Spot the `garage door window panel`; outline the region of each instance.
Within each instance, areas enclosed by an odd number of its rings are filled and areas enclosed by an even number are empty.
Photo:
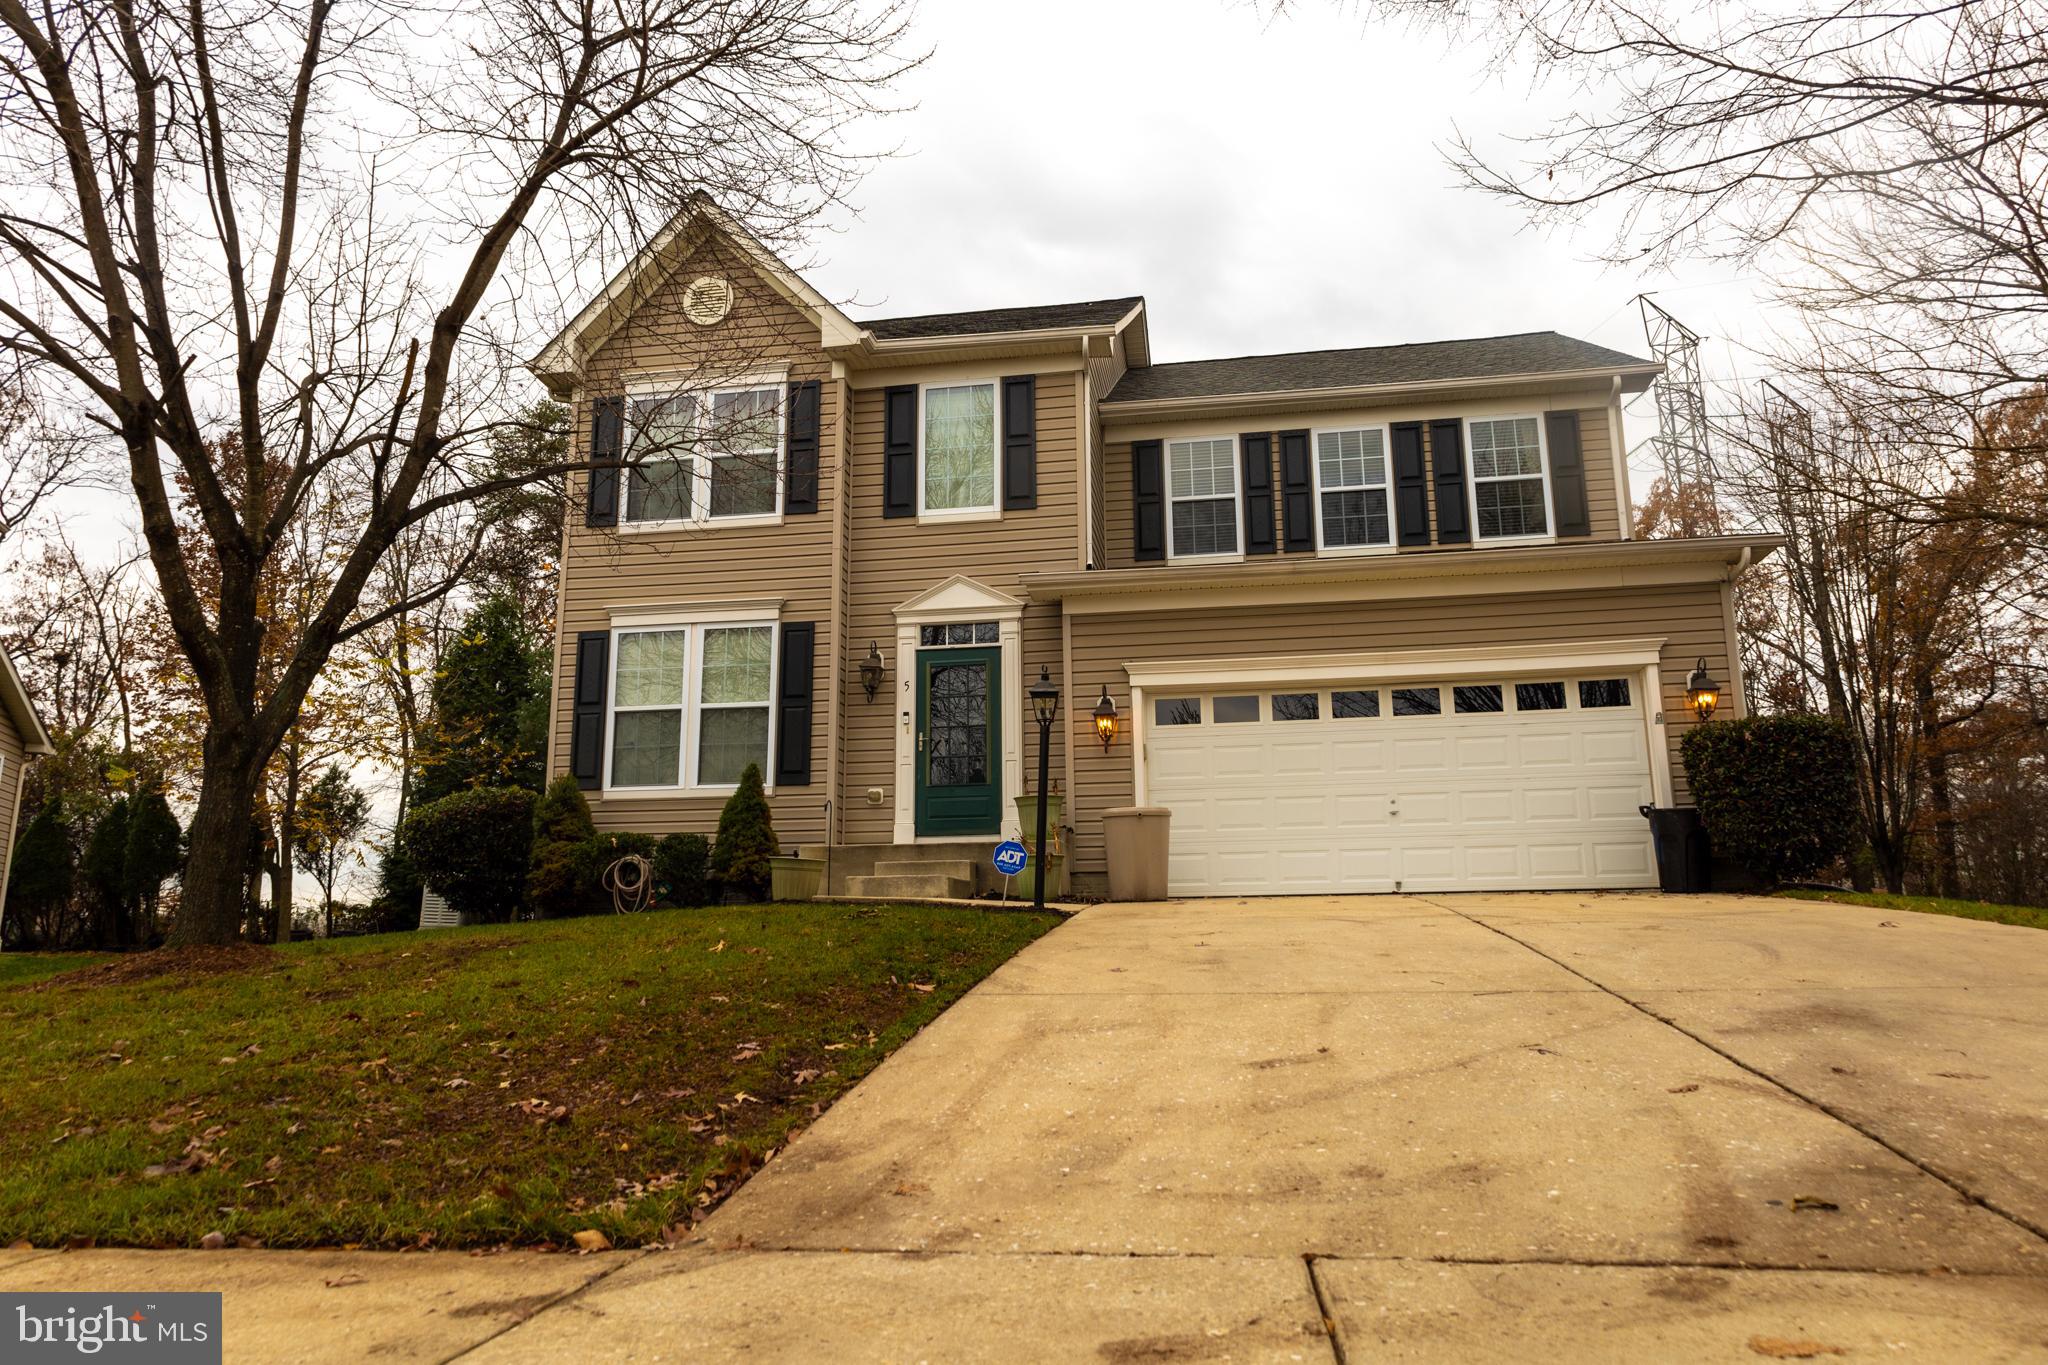
[[[1154,705],[1154,720],[1156,725],[1165,727],[1200,725],[1202,717],[1200,699],[1192,697],[1156,698]]]
[[[1331,693],[1331,711],[1333,719],[1377,718],[1380,714],[1380,693],[1376,690],[1338,690]]]
[[[1316,477],[1320,513],[1319,526],[1322,549],[1388,548],[1393,544],[1393,533],[1385,430],[1380,427],[1317,432],[1316,439]]]
[[[1461,714],[1493,714],[1504,712],[1503,689],[1499,684],[1482,685],[1460,685],[1453,688],[1455,712]]]
[[[1515,684],[1516,710],[1522,712],[1553,710],[1563,710],[1566,706],[1566,688],[1563,682],[1533,682]]]
[[[1531,416],[1471,420],[1468,435],[1475,524],[1480,540],[1501,540],[1547,538],[1549,534],[1547,473],[1538,418]]]
[[[1170,508],[1169,552],[1172,559],[1233,556],[1239,553],[1238,528],[1240,523],[1238,463],[1234,436],[1168,442],[1168,488]]]
[[[1626,707],[1631,704],[1629,681],[1625,678],[1582,680],[1578,685],[1581,709],[1597,709]]]
[[[1433,687],[1421,688],[1396,688],[1392,690],[1392,710],[1395,717],[1435,716],[1442,713],[1440,689]]]
[[[1320,715],[1320,694],[1312,692],[1300,693],[1275,693],[1271,699],[1273,720],[1278,721],[1318,720]]]
[[[1212,702],[1213,719],[1216,724],[1255,723],[1259,721],[1261,712],[1260,699],[1257,695],[1216,696]]]

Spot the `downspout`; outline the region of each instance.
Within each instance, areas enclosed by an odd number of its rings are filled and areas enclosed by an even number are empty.
[[[1736,708],[1737,717],[1746,717],[1751,713],[1742,661],[1739,627],[1734,604],[1734,585],[1753,562],[1754,550],[1749,546],[1744,546],[1738,559],[1725,574],[1722,590],[1724,618],[1728,641],[1731,678],[1738,704]]]
[[[831,544],[828,614],[827,792],[823,836],[827,851],[840,840],[841,804],[837,800],[841,779],[845,638],[845,583],[849,512],[850,508],[848,454],[853,392],[843,362],[834,360],[832,370],[834,385],[834,415]],[[832,893],[828,867],[826,891]]]
[[[1633,539],[1633,503],[1625,438],[1622,427],[1622,412],[1620,399],[1622,388],[1622,377],[1618,373],[1612,377],[1609,404],[1610,442],[1614,467],[1615,485],[1620,515],[1620,538],[1625,540]]]

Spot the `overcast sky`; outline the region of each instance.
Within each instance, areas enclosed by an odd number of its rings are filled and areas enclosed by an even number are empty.
[[[905,87],[917,107],[885,124],[903,154],[879,166],[856,192],[861,212],[817,236],[807,278],[859,317],[1145,294],[1155,359],[1174,360],[1556,329],[1637,355],[1646,351],[1633,295],[1644,288],[1709,338],[1708,373],[1728,377],[1739,367],[1727,341],[1758,338],[1763,326],[1750,290],[1719,262],[1684,277],[1646,277],[1593,264],[1601,233],[1543,236],[1526,227],[1517,206],[1456,185],[1440,151],[1457,130],[1496,141],[1538,126],[1528,79],[1486,80],[1478,54],[1456,52],[1439,37],[1370,26],[1332,0],[1302,0],[1299,14],[1275,22],[1232,0],[1050,0],[1022,8],[974,0],[924,0],[917,32],[933,56]],[[1637,446],[1654,428],[1641,400],[1628,437]],[[1556,108],[1569,91],[1540,95]]]

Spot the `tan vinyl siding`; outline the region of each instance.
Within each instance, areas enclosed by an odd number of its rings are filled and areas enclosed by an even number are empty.
[[[820,512],[786,516],[780,526],[713,528],[651,533],[587,528],[583,523],[585,479],[571,479],[553,721],[552,772],[568,770],[577,633],[610,628],[614,609],[675,605],[678,619],[687,619],[691,602],[782,597],[782,622],[814,622],[817,627],[811,785],[772,793],[771,804],[778,836],[785,845],[822,840],[827,787],[827,657],[830,648],[832,523],[840,500],[833,454],[844,395],[818,345],[818,325],[745,267],[734,251],[715,240],[705,242],[595,355],[574,413],[576,449],[588,450],[591,398],[622,392],[637,372],[682,370],[687,388],[690,375],[743,374],[787,368],[790,381],[821,380]],[[714,830],[725,797],[615,794],[588,792],[599,829],[661,833]],[[683,319],[680,293],[689,280],[704,274],[720,274],[734,283],[736,296],[729,318],[712,328],[697,328]]]
[[[1731,652],[1718,582],[1687,585],[1463,598],[1288,604],[1208,610],[1190,609],[1073,617],[1074,676],[1085,682],[1107,681],[1120,707],[1130,707],[1127,663],[1198,658],[1213,661],[1309,653],[1349,653],[1458,647],[1469,648],[1650,637],[1666,639],[1659,670],[1676,800],[1690,803],[1677,742],[1692,719],[1684,698],[1685,679],[1700,656],[1715,677],[1732,677]],[[1128,729],[1110,752],[1087,740],[1091,726],[1085,714],[1069,714],[1067,732],[1077,742],[1072,822],[1075,828],[1075,872],[1103,872],[1102,811],[1132,803],[1134,755]]]
[[[1579,408],[1582,452],[1594,541],[1622,539],[1608,431],[1608,411],[1603,408]],[[1138,564],[1133,557],[1131,445],[1134,439],[1144,439],[1144,433],[1125,429],[1104,446],[1104,514],[1108,543],[1104,567],[1127,568]],[[1280,480],[1278,432],[1282,430],[1321,429],[1337,423],[1307,419],[1299,422],[1271,424],[1276,542],[1283,548],[1279,556],[1249,556],[1246,561],[1247,572],[1274,568],[1285,553],[1284,495]],[[1432,532],[1437,524],[1434,479],[1428,482],[1426,495]],[[1220,421],[1214,435],[1241,435],[1245,432]],[[1431,415],[1435,418],[1459,416],[1458,411],[1448,410]],[[1433,460],[1425,427],[1424,446],[1433,471]],[[1402,546],[1403,550],[1435,548],[1434,533],[1431,546]],[[1150,569],[1168,567],[1157,561],[1140,566]]]
[[[25,776],[26,754],[24,744],[11,719],[4,710],[0,710],[0,901],[4,901],[13,844],[18,831],[20,793]]]
[[[1037,375],[1037,508],[1003,512],[999,520],[925,522],[883,516],[883,391],[877,387],[855,390],[852,401],[847,629],[844,649],[864,657],[872,639],[889,662],[883,690],[870,704],[851,669],[844,713],[842,836],[847,843],[891,843],[894,838],[897,727],[913,702],[895,663],[896,607],[958,574],[998,591],[1022,597],[1017,580],[1022,573],[1071,570],[1077,551],[1078,443],[1075,371]],[[1025,686],[1035,679],[1042,665],[1061,671],[1058,604],[1028,606],[1023,615],[1023,666]],[[1025,785],[1035,782],[1036,729],[1026,720]],[[1065,763],[1055,737],[1051,771],[1057,781]],[[884,793],[880,804],[868,804],[868,789]],[[1023,699],[1003,698],[1005,709]]]

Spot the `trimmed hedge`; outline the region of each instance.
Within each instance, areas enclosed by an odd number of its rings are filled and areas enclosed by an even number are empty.
[[[498,787],[462,791],[415,809],[404,822],[403,840],[410,858],[426,881],[468,922],[508,922],[518,917],[525,902],[532,843],[534,793],[521,788]]]
[[[1749,718],[1696,725],[1683,736],[1681,750],[1693,796],[1716,852],[1737,862],[1772,885],[1811,876],[1851,851],[1860,837],[1860,815],[1851,742],[1842,724],[1823,716],[1798,714]]]
[[[678,833],[664,836],[656,846],[653,861],[656,881],[665,888],[664,897],[668,904],[685,908],[710,904],[713,898],[708,872],[710,844],[703,835]]]
[[[587,800],[573,777],[565,774],[551,782],[534,809],[534,837],[527,891],[536,915],[547,920],[593,913],[597,896],[595,882],[586,876],[582,845],[597,836]]]

